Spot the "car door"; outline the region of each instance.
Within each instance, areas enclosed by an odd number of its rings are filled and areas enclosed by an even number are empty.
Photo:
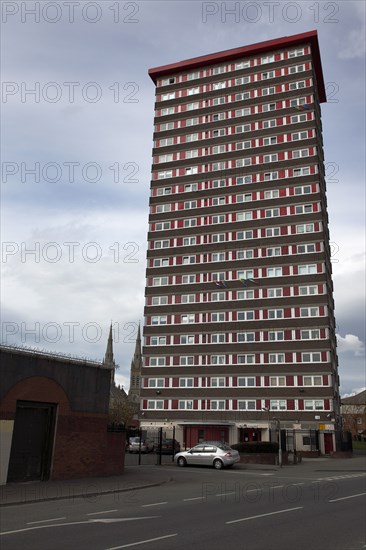
[[[194,447],[193,447],[187,455],[187,461],[188,463],[193,465],[198,464],[202,464],[204,447],[203,445],[198,445]]]
[[[215,447],[211,445],[205,445],[204,450],[204,461],[205,465],[212,465],[216,452],[216,447]]]

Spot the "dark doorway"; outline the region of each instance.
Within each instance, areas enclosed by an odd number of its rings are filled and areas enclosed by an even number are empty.
[[[52,454],[55,419],[56,405],[48,403],[41,403],[26,401],[18,401],[17,405],[9,464],[8,477],[7,482],[38,480],[45,480],[49,479]]]
[[[331,433],[324,433],[324,450],[325,454],[331,454],[333,451],[333,437]]]

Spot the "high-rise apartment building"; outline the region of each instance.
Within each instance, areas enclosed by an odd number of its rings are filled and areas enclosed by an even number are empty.
[[[282,428],[297,429],[303,436],[297,444],[305,449],[313,444],[312,434],[321,434],[321,448],[327,453],[334,445],[333,430],[339,419],[339,401],[335,326],[320,104],[326,100],[317,33],[313,31],[217,53],[151,69],[149,73],[156,86],[154,141],[149,223],[141,400],[142,427],[175,425],[179,441],[188,447],[203,439],[224,439],[231,442],[269,439],[271,421],[275,418]]]

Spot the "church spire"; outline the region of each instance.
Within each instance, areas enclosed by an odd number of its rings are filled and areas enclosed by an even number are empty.
[[[141,336],[140,322],[138,328],[135,346],[135,351],[131,362],[130,379],[130,385],[128,397],[130,401],[139,402],[140,396],[140,383],[141,379],[142,359]]]
[[[113,341],[112,326],[112,322],[110,326],[109,334],[106,351],[105,356],[103,362],[103,366],[107,368],[115,369],[115,362],[113,352]]]

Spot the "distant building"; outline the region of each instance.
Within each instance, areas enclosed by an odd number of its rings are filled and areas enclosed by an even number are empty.
[[[345,430],[351,432],[354,439],[359,438],[366,440],[366,390],[365,390],[355,395],[346,398],[342,398],[341,403],[341,411]]]
[[[313,31],[194,58],[150,69],[149,74],[156,86],[152,177],[151,182],[144,321],[144,362],[138,382],[141,386],[141,409],[146,426],[162,427],[167,419],[177,428],[177,439],[189,446],[203,439],[224,439],[230,442],[269,440],[272,419],[279,419],[283,429],[298,429],[305,449],[315,432],[320,432],[320,449],[329,454],[335,445],[334,428],[340,426],[340,404],[331,259],[322,132],[321,105],[326,99],[317,32]]]
[[[141,336],[140,326],[139,324],[138,329],[133,358],[131,362],[130,373],[130,385],[128,395],[128,400],[133,403],[137,404],[138,409],[140,405],[141,383],[141,373],[143,364],[142,361]]]

